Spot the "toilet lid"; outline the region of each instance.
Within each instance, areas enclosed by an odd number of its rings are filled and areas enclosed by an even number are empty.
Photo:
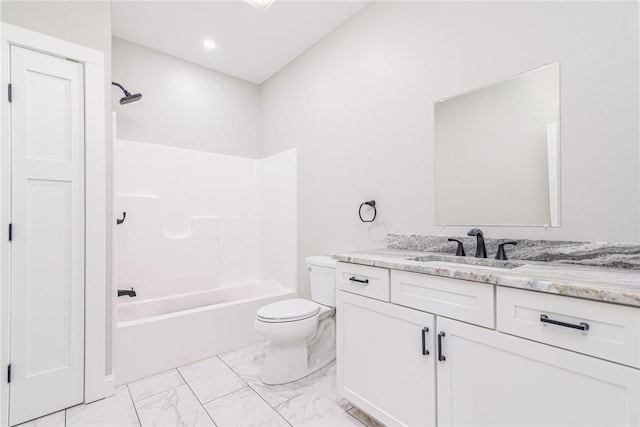
[[[319,313],[320,309],[320,305],[312,301],[301,299],[290,299],[269,304],[261,308],[256,312],[259,319],[269,322],[288,321],[302,320],[313,316]]]

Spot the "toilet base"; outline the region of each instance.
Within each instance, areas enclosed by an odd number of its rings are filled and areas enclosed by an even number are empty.
[[[279,342],[270,340],[261,377],[262,382],[268,385],[278,385],[292,382],[309,375],[319,370],[335,360],[335,351],[328,351],[311,358],[313,360],[308,360],[307,339],[301,339],[297,340]]]
[[[331,317],[320,322],[318,330],[312,337],[290,340],[270,340],[267,350],[261,378],[262,382],[268,385],[277,385],[291,382],[311,374],[326,366],[336,358],[335,343],[335,319]]]

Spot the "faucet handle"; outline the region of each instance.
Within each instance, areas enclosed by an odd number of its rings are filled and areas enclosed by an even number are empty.
[[[456,252],[456,256],[466,256],[464,248],[463,243],[461,240],[453,238],[448,238],[448,241],[457,242],[458,244]]]
[[[508,260],[504,247],[506,245],[517,245],[517,241],[509,241],[499,244],[497,253],[495,259],[500,260]]]

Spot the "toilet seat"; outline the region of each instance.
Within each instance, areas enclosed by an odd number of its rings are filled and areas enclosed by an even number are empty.
[[[308,300],[298,298],[275,302],[267,305],[261,308],[257,311],[257,319],[262,322],[273,323],[294,322],[310,318],[318,314],[321,308],[319,304]]]

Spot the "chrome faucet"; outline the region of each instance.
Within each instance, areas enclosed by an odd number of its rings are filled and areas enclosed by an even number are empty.
[[[477,240],[477,243],[475,257],[480,258],[487,258],[486,247],[485,245],[483,232],[479,229],[474,228],[467,232],[468,236],[476,236]]]
[[[136,293],[132,286],[131,290],[124,290],[118,289],[117,293],[118,297],[123,296],[136,297]]]

